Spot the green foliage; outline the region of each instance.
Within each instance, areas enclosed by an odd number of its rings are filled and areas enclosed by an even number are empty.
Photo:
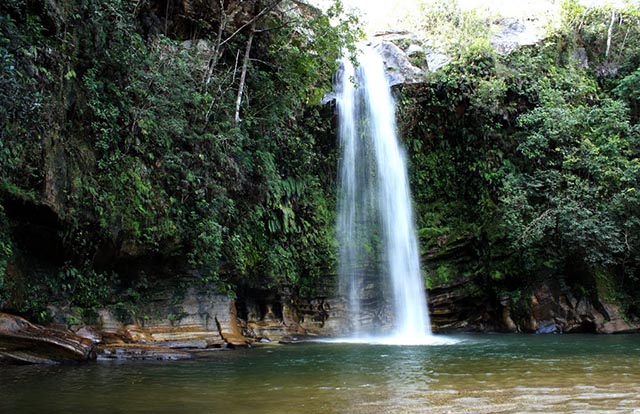
[[[607,302],[611,302],[616,303],[618,300],[618,289],[615,283],[615,276],[610,275],[606,271],[601,268],[597,268],[594,273],[595,285],[597,296]]]
[[[47,278],[47,283],[54,296],[59,296],[67,300],[69,304],[81,307],[85,309],[94,309],[104,303],[111,296],[111,286],[109,276],[104,273],[99,273],[89,267],[79,268],[67,263],[59,271],[54,278]]]
[[[296,125],[305,104],[314,101],[327,90],[337,57],[348,39],[343,37],[352,21],[348,19],[336,27],[329,24],[329,17],[321,15],[308,20],[299,19],[282,26],[280,22],[267,20],[260,24],[277,27],[256,40],[259,45],[247,76],[247,97],[243,102],[241,126],[231,123],[236,90],[236,74],[222,59],[216,67],[208,68],[206,62],[214,45],[202,41],[189,47],[161,36],[151,48],[136,34],[125,44],[111,41],[113,52],[80,75],[86,94],[92,135],[96,137],[97,172],[78,182],[78,210],[94,208],[105,237],[117,243],[123,239],[131,249],[168,254],[186,252],[190,265],[199,268],[205,282],[217,280],[220,266],[240,284],[260,275],[274,282],[298,282],[309,274],[332,264],[325,256],[317,257],[313,247],[324,246],[323,253],[329,251],[331,218],[325,206],[327,194],[313,174],[317,166],[313,137]],[[120,39],[133,30],[129,25],[110,25],[115,32],[110,38]],[[94,4],[91,14],[110,21],[114,18],[99,5]],[[237,36],[228,47],[243,47],[242,36]],[[118,77],[104,75],[115,66],[123,73]]]
[[[628,4],[615,6],[610,4],[604,4],[600,7],[588,7],[576,0],[565,0],[562,4],[562,26],[560,32],[567,46],[584,47],[589,60],[589,65],[598,79],[605,79],[628,74],[636,69],[640,63],[640,54],[638,48],[640,44],[640,30],[637,25],[637,20],[640,15],[640,7],[632,2]]]
[[[7,267],[13,256],[13,245],[10,234],[9,223],[4,213],[4,209],[0,204],[0,304],[4,303],[4,301],[8,299],[8,293],[6,287],[6,283],[5,279]]]
[[[444,264],[436,267],[434,271],[427,276],[426,281],[426,285],[427,289],[431,289],[446,285],[451,281],[454,274],[454,269],[449,265]]]
[[[514,245],[524,248],[535,246],[550,255],[557,254],[580,258],[590,266],[609,266],[618,263],[628,253],[627,214],[637,211],[637,189],[640,182],[637,158],[633,158],[633,143],[638,141],[638,130],[630,125],[627,108],[618,101],[604,100],[597,107],[540,106],[519,119],[524,132],[517,150],[522,154],[525,168],[507,177],[502,200],[505,212],[504,223],[514,237]],[[623,216],[615,207],[616,200],[626,199]]]
[[[174,31],[140,26],[152,11],[147,5],[128,1],[68,0],[57,10],[30,8],[24,0],[0,5],[0,122],[2,138],[0,142],[1,194],[38,204],[46,191],[60,216],[66,265],[48,281],[37,277],[17,287],[16,297],[29,292],[22,311],[39,316],[48,300],[89,309],[113,299],[107,289],[116,289],[134,302],[146,288],[136,283],[146,262],[172,263],[168,274],[189,275],[199,287],[217,286],[231,294],[236,285],[288,287],[310,294],[335,267],[333,227],[333,186],[327,174],[335,168],[333,145],[326,147],[330,126],[319,124],[324,115],[314,106],[330,88],[338,57],[360,36],[355,17],[344,14],[339,1],[324,15],[302,8],[300,14],[282,10],[265,14],[257,20],[241,106],[241,123],[234,120],[241,68],[236,59],[245,49],[251,25],[242,26],[259,8],[233,21],[194,21],[193,39],[185,42]],[[0,265],[11,250],[2,230]],[[50,20],[64,17],[64,31]],[[205,12],[195,19],[211,19]]]
[[[407,17],[411,26],[417,29],[425,38],[429,39],[429,46],[442,51],[457,53],[478,40],[487,39],[489,32],[489,20],[484,16],[480,15],[474,10],[464,10],[456,0],[429,0],[421,3],[419,12]]]
[[[584,8],[575,2],[566,2],[562,28],[537,46],[519,49],[507,56],[496,55],[482,34],[450,42],[456,45],[452,63],[429,77],[424,86],[403,86],[399,115],[410,158],[410,170],[422,246],[430,272],[428,285],[435,286],[447,270],[454,279],[468,278],[498,300],[503,293],[525,292],[540,279],[555,277],[570,285],[586,286],[595,293],[605,281],[609,293],[598,296],[603,300],[623,298],[627,305],[637,303],[640,241],[638,235],[640,177],[638,173],[639,148],[637,68],[639,34],[636,23],[637,9],[634,5],[616,11],[608,57],[604,57],[612,9]],[[589,68],[576,58],[579,48],[585,48],[589,61]],[[460,13],[453,8],[436,11],[442,15]]]
[[[22,286],[18,286],[20,298],[17,302],[19,311],[41,322],[47,322],[50,316],[47,310],[48,305],[55,304],[67,312],[70,317],[74,318],[81,317],[93,319],[96,314],[96,310],[112,299],[114,284],[114,276],[106,273],[97,272],[86,265],[79,267],[66,263],[53,274],[45,273],[37,273]]]
[[[12,190],[13,193],[28,193],[43,180],[43,172],[41,154],[41,142],[45,128],[37,121],[45,115],[47,108],[47,99],[46,86],[52,79],[46,49],[46,45],[42,33],[43,28],[36,16],[22,16],[20,12],[25,3],[16,1],[6,5],[7,13],[0,13],[0,191]]]
[[[612,91],[616,97],[628,104],[631,110],[632,119],[636,124],[640,117],[640,69],[638,69],[633,72],[622,79]]]

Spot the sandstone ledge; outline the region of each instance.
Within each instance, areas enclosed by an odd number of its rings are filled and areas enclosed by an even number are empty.
[[[24,318],[0,312],[0,356],[9,361],[23,363],[42,363],[53,364],[57,363],[82,362],[95,359],[96,357],[94,342],[90,340],[77,335],[73,332],[49,328],[30,323]]]

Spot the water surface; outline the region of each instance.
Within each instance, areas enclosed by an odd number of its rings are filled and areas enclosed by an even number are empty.
[[[148,362],[102,363],[72,366],[0,366],[0,413],[181,413],[185,414],[206,413],[305,413],[635,413],[640,413],[640,336],[604,336],[572,335],[550,336],[508,335],[455,336],[462,342],[452,345],[428,346],[399,346],[325,343],[266,347],[258,349],[216,352],[207,359],[182,362]]]

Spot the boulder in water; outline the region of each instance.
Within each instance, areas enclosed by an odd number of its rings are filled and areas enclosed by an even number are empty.
[[[562,331],[561,327],[552,320],[539,321],[536,331],[537,334],[555,334],[562,333]]]
[[[602,303],[602,309],[605,314],[605,318],[599,317],[596,318],[597,332],[605,334],[636,333],[640,330],[640,326],[624,319],[623,314],[617,305],[612,304]]]

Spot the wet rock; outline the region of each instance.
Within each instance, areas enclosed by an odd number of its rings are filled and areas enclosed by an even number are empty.
[[[414,83],[420,82],[424,80],[424,71],[412,64],[407,55],[402,49],[392,42],[387,41],[383,41],[373,46],[383,59],[389,83],[392,86],[399,84]]]
[[[195,358],[192,354],[182,351],[169,349],[165,347],[140,344],[124,344],[120,345],[100,345],[97,350],[97,358],[99,361],[118,360],[154,360],[158,361],[177,360],[185,360]]]
[[[518,331],[517,325],[515,323],[511,318],[509,310],[506,307],[503,311],[502,318],[502,322],[505,327],[507,331],[507,332],[514,333]]]
[[[102,343],[114,345],[115,344],[124,344],[126,343],[125,338],[121,333],[101,332],[102,338]]]
[[[289,292],[285,291],[280,295],[264,290],[254,289],[250,294],[246,296],[239,309],[243,322],[244,335],[257,339],[266,338],[272,341],[277,341],[286,335],[304,335],[308,333],[306,329],[301,326],[307,312],[312,312],[312,306],[309,302],[302,300],[294,304]]]
[[[130,324],[125,326],[121,332],[127,342],[144,343],[148,343],[153,341],[153,338],[147,333],[145,329],[140,326],[136,324]]]
[[[68,317],[71,313],[70,309],[56,306],[50,304],[46,308],[47,320],[49,321],[48,326],[55,329],[66,330],[70,322]],[[81,319],[76,317],[77,321]]]
[[[278,340],[288,335],[286,327],[282,322],[283,321],[275,320],[262,319],[260,320],[256,320],[248,321],[247,325],[249,329],[256,337],[267,338],[270,340]]]
[[[551,282],[540,284],[535,290],[530,301],[531,312],[530,321],[523,322],[523,330],[528,332],[545,333],[582,333],[595,332],[594,313],[595,309],[587,298],[576,299],[567,288],[562,288]]]
[[[541,333],[601,333],[606,334],[640,332],[640,324],[625,319],[618,305],[605,303],[595,305],[586,297],[576,298],[567,287],[561,288],[553,282],[541,283],[535,290],[530,301],[531,312],[529,320],[518,321],[523,331]]]
[[[553,320],[561,311],[560,307],[554,293],[548,284],[541,284],[534,292],[534,294],[531,299],[532,316],[538,321]]]
[[[589,300],[583,297],[578,300],[569,292],[566,292],[561,295],[559,299],[559,303],[566,315],[566,320],[563,321],[563,332],[570,333],[591,333],[595,332],[594,317],[592,313],[593,307]]]
[[[555,321],[551,320],[540,321],[537,325],[536,334],[557,334],[562,333],[562,329]]]
[[[500,301],[500,305],[502,306],[502,323],[505,328],[507,332],[514,333],[518,331],[518,327],[517,326],[511,317],[510,305],[511,301],[509,297],[503,296]]]
[[[29,363],[57,363],[82,362],[94,359],[96,355],[93,341],[77,335],[72,332],[48,328],[31,323],[20,317],[0,312],[0,355],[6,359],[16,362]]]
[[[101,332],[90,326],[83,326],[74,333],[78,336],[89,340],[96,344],[103,342],[103,336]]]
[[[538,321],[532,316],[534,315],[530,315],[530,316],[522,321],[522,331],[527,332],[536,332],[538,328]]]
[[[294,335],[292,336],[286,336],[281,338],[277,343],[287,345],[301,343],[311,340],[316,339],[305,336],[300,336]]]
[[[308,332],[312,332],[318,335],[340,336],[346,334],[345,328],[350,317],[345,300],[338,298],[328,298],[322,300],[322,304],[315,315],[310,318],[313,320],[321,320],[321,329],[313,329],[306,322],[310,319],[305,316],[302,325]]]
[[[596,327],[598,333],[608,334],[631,333],[640,332],[640,325],[625,320],[619,306],[612,304],[602,304],[603,310],[605,314],[605,318],[597,318]]]
[[[158,346],[166,348],[175,349],[206,349],[212,345],[211,343],[205,340],[184,340],[182,341],[169,341],[161,342],[157,343]]]
[[[225,342],[235,347],[241,346],[240,347],[246,346],[250,343],[243,334],[238,321],[236,304],[233,300],[226,298],[228,300],[221,302],[221,309],[215,313],[215,319],[221,336]]]
[[[287,335],[296,334],[305,334],[319,336],[340,336],[347,335],[350,318],[344,298],[322,298],[312,298],[298,299],[295,304],[292,304],[285,307],[285,324],[296,329],[287,333]]]

